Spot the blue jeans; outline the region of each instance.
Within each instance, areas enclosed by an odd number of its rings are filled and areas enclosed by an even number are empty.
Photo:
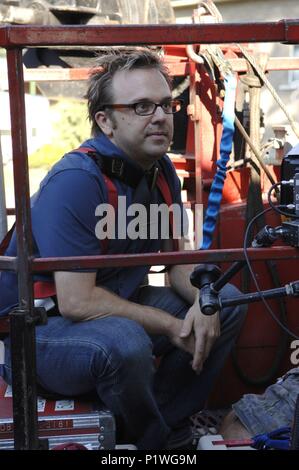
[[[60,316],[50,317],[46,326],[36,327],[37,380],[40,385],[50,391],[69,396],[75,396],[95,390],[102,401],[123,424],[126,434],[126,441],[146,450],[165,448],[171,435],[175,437],[188,417],[203,408],[214,381],[221,369],[235,341],[244,317],[246,307],[238,306],[224,309],[220,312],[221,326],[221,333],[204,365],[202,372],[198,375],[190,368],[191,355],[173,346],[165,335],[149,336],[137,322],[121,317],[114,316],[83,322],[73,322]],[[144,286],[140,290],[136,302],[160,308],[179,318],[184,318],[190,306],[169,287]],[[11,374],[9,356],[9,347],[7,347],[4,379],[11,383]],[[223,290],[223,297],[237,296],[239,292],[233,285],[227,285]],[[162,356],[158,369],[155,368],[154,356]]]
[[[232,407],[238,417],[253,437],[254,435],[268,433],[285,426],[292,426],[294,419],[295,408],[299,390],[299,368],[297,367],[289,370],[283,377],[278,378],[276,382],[267,388],[263,394],[246,394],[238,401]]]

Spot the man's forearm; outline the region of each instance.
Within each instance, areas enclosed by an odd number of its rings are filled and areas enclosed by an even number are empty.
[[[64,315],[75,321],[84,321],[109,316],[118,316],[127,318],[135,321],[142,325],[149,334],[162,334],[170,336],[180,329],[179,321],[164,311],[153,307],[141,305],[122,298],[110,291],[96,286],[92,289],[90,298],[79,304],[71,313]]]
[[[192,286],[190,282],[190,276],[195,267],[194,265],[175,265],[170,268],[169,274],[169,279],[171,287],[180,295],[191,305],[193,304],[198,293],[198,289]]]

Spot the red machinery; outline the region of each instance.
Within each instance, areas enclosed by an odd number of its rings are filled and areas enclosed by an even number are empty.
[[[186,152],[179,156],[172,154],[172,158],[179,174],[184,178],[184,187],[187,192],[189,204],[200,203],[206,208],[212,180],[216,170],[216,161],[219,157],[219,150],[222,131],[221,111],[223,106],[220,87],[211,76],[207,63],[200,63],[201,55],[197,55],[191,46],[165,46],[166,60],[174,75],[190,73],[190,103],[187,109],[189,117],[187,131]],[[290,361],[291,354],[290,343],[291,339],[285,334],[270,316],[262,303],[249,305],[247,319],[241,332],[235,352],[223,371],[215,388],[209,403],[211,407],[226,406],[235,401],[244,393],[261,391],[277,377],[293,366]],[[227,173],[219,217],[212,245],[213,249],[230,249],[243,246],[245,229],[251,219],[258,211],[248,210],[248,206],[254,203],[262,209],[266,207],[265,196],[273,181],[280,180],[280,166],[268,166],[260,169],[260,177],[257,179],[250,165],[242,162],[245,157],[235,141],[235,151],[231,169]],[[298,277],[298,261],[279,261],[271,264],[271,255],[268,259],[253,265],[263,290],[284,285],[290,280]],[[294,334],[298,336],[299,328],[296,306],[297,299],[289,299],[285,301],[272,301],[271,305],[281,321],[286,323]],[[221,49],[232,70],[238,74],[239,78],[252,71],[249,64],[241,56],[237,46],[221,45]],[[297,59],[278,61],[269,59],[268,70],[278,70],[287,67],[296,69],[299,65]],[[255,290],[253,283],[244,276],[238,275],[234,281],[244,291],[244,283],[248,290]],[[280,217],[272,212],[264,222],[275,226],[280,224]],[[253,146],[260,147],[259,136],[256,140],[252,139]],[[234,161],[242,163],[234,168]],[[222,269],[226,268],[228,264],[222,263]],[[254,192],[260,192],[256,199]],[[199,51],[205,47],[200,45]]]

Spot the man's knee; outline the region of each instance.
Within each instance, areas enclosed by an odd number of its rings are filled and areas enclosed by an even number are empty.
[[[121,339],[110,338],[105,344],[104,349],[102,344],[98,352],[101,360],[101,354],[103,350],[106,357],[106,367],[117,374],[142,374],[153,367],[152,343],[149,337],[141,326],[134,321],[122,318],[120,320],[123,330],[123,335]]]
[[[225,417],[220,428],[219,432],[223,437],[225,439],[246,439],[250,437],[250,434],[241,422],[237,416],[234,411],[230,411]]]
[[[229,306],[221,309],[220,315],[222,323],[226,322],[230,322],[230,324],[234,324],[237,326],[242,324],[246,316],[247,310],[247,305],[243,304],[237,304],[239,305]],[[226,284],[221,290],[221,300],[225,300],[243,296],[237,287],[231,284]]]

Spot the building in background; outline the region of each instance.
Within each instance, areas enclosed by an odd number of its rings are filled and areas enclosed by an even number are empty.
[[[45,97],[41,95],[34,95],[27,93],[25,94],[26,112],[27,138],[28,154],[32,153],[42,145],[51,141],[51,126],[49,116],[49,100]],[[0,107],[1,111],[0,116],[0,130],[2,154],[4,164],[8,164],[12,159],[11,136],[11,129],[9,103],[9,99],[7,75],[6,60],[4,56],[0,58]]]
[[[287,0],[283,1],[277,0],[214,0],[215,5],[216,5],[223,17],[223,21],[228,22],[257,21],[275,21],[283,18],[290,19],[299,17],[299,5],[298,0]],[[194,0],[171,0],[171,4],[174,9],[176,19],[178,23],[186,23],[191,22],[192,12],[201,2]]]
[[[6,208],[13,208],[15,204],[14,199],[13,173],[12,156],[11,128],[7,72],[5,54],[0,56],[0,163],[1,167],[0,172],[0,241],[6,232],[7,224],[11,226],[14,218],[10,216],[6,219]],[[48,98],[41,95],[33,95],[26,92],[25,97],[26,113],[27,141],[28,153],[29,155],[46,143],[52,142],[52,128],[50,120],[50,106]],[[41,179],[41,172],[37,170],[30,170],[30,188],[32,193],[35,192]]]

